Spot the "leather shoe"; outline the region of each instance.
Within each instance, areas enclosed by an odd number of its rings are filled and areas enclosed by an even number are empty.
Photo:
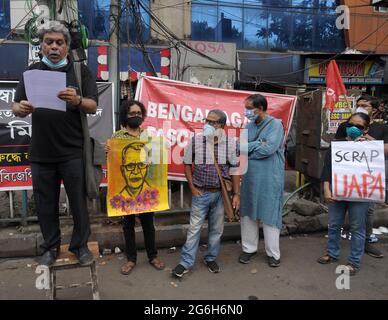
[[[40,259],[39,264],[42,265],[49,267],[50,266],[54,264],[56,260],[57,255],[56,250],[49,250],[45,252]]]
[[[74,253],[79,261],[79,264],[82,266],[88,266],[92,264],[94,260],[94,258],[87,246],[79,249]]]

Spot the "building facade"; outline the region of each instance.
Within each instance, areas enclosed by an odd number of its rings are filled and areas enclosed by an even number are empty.
[[[174,0],[121,0],[120,15],[116,22],[119,27],[120,51],[120,78],[124,84],[130,80],[135,82],[141,73],[211,85],[237,88],[279,92],[292,92],[298,88],[306,89],[324,86],[325,64],[333,56],[339,63],[348,88],[360,89],[373,94],[383,94],[387,87],[388,23],[388,9],[371,7],[361,0],[197,0],[178,2]],[[37,49],[30,45],[33,39],[33,26],[38,24],[42,17],[49,16],[52,10],[47,1],[19,0],[0,1],[0,61],[0,79],[17,80],[23,70],[33,59]],[[107,81],[109,73],[108,58],[109,54],[110,12],[110,0],[76,0],[67,2],[61,17],[66,20],[78,20],[87,27],[89,40],[88,64],[100,81]],[[337,26],[342,11],[335,11],[339,5],[346,5],[349,11],[349,30]],[[13,56],[15,62],[11,67],[6,58]],[[218,76],[226,81],[210,81]]]

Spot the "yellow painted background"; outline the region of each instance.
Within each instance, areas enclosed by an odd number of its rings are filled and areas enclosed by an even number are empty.
[[[130,214],[137,214],[145,212],[155,212],[169,209],[168,200],[168,188],[167,173],[168,169],[167,160],[167,151],[162,137],[154,137],[151,144],[153,147],[151,152],[154,154],[160,151],[154,149],[160,149],[165,164],[157,164],[151,163],[148,169],[146,179],[149,185],[143,188],[143,192],[145,189],[158,190],[158,205],[151,207],[144,205],[147,201],[139,203],[135,198],[131,200],[126,197],[124,207],[118,204],[123,200],[118,197],[120,192],[125,187],[125,181],[121,173],[120,168],[122,160],[121,157],[122,151],[127,145],[136,141],[145,143],[150,146],[149,141],[139,140],[115,139],[111,139],[107,142],[110,149],[107,160],[108,180],[107,207],[108,215],[109,217],[129,215]],[[136,210],[133,210],[133,200],[136,202]],[[117,205],[112,206],[112,201]],[[145,211],[140,209],[146,207]]]

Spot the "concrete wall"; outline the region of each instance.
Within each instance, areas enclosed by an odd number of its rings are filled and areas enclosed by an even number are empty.
[[[178,5],[176,0],[152,0],[151,3],[151,9],[160,20],[180,39],[186,39],[190,37],[191,33],[191,3],[190,1],[178,3]],[[158,32],[151,30],[151,37],[154,39],[163,40],[167,39],[163,36],[163,32],[157,27],[153,21],[151,21],[151,27]]]

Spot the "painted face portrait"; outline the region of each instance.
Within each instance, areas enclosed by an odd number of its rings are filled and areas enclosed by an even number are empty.
[[[126,184],[124,190],[128,192],[130,196],[135,196],[139,194],[142,190],[147,176],[149,164],[149,160],[148,156],[147,151],[143,144],[136,142],[137,143],[132,143],[125,147],[122,152],[122,157],[121,172]]]
[[[149,138],[142,140],[113,138],[107,141],[110,148],[107,161],[108,181],[107,206],[108,216],[119,216],[149,212],[165,211],[169,207],[168,198],[168,163],[161,164],[156,162],[155,155],[160,153],[160,148],[163,148],[162,152],[167,159],[167,150],[163,139],[157,138],[152,142]]]

